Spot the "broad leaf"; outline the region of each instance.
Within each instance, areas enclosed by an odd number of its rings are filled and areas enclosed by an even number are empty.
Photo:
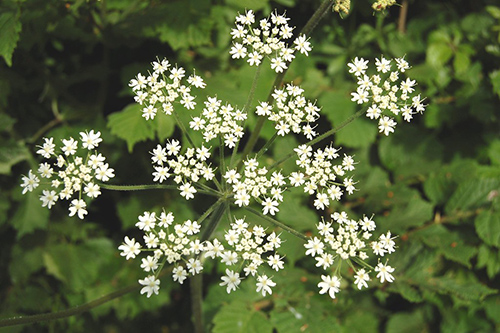
[[[7,11],[0,14],[0,56],[2,56],[9,67],[12,66],[12,56],[18,41],[22,26],[20,20],[20,9],[16,8],[15,10]]]
[[[156,119],[147,121],[142,117],[141,112],[142,106],[138,104],[130,104],[121,111],[113,113],[108,117],[108,126],[110,129],[111,133],[126,141],[129,152],[132,152],[134,145],[138,142],[144,141],[148,139],[153,139],[155,132],[154,128]],[[163,116],[160,114],[156,116]]]

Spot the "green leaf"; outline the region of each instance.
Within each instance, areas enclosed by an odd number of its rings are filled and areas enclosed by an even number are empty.
[[[481,178],[479,179],[472,179],[460,183],[458,187],[445,206],[445,213],[450,214],[459,210],[464,211],[478,207],[484,204],[488,201],[488,194],[493,190],[497,190],[500,186],[500,180],[496,179]]]
[[[36,247],[29,249],[24,248],[18,243],[13,247],[12,254],[12,260],[9,267],[9,271],[12,281],[17,284],[20,283],[25,283],[29,278],[31,274],[37,271],[43,267],[42,255],[42,251],[40,247]]]
[[[446,227],[436,224],[428,228],[419,231],[414,234],[419,237],[420,237],[423,243],[432,248],[438,249],[438,253],[442,254],[448,259],[464,265],[470,268],[471,267],[470,260],[474,257],[477,252],[477,248],[469,245],[464,242],[459,235],[459,233],[449,231]]]
[[[359,118],[350,123],[335,134],[335,144],[349,147],[358,148],[367,147],[375,140],[377,133],[377,128],[373,123],[362,118]],[[351,101],[348,91],[336,92],[330,92],[321,96],[319,104],[322,105],[322,111],[329,119],[333,127],[339,125],[351,116],[356,112],[356,104]]]
[[[420,311],[416,311],[409,313],[396,313],[392,315],[389,319],[387,323],[386,329],[385,333],[404,333],[423,332],[427,331],[426,321],[422,312]]]
[[[29,158],[30,154],[27,148],[21,143],[16,142],[12,140],[7,141],[9,142],[4,142],[0,143],[0,174],[10,174],[12,166],[20,162]]]
[[[391,198],[385,201],[386,205],[392,208],[391,210],[386,212],[385,216],[376,216],[375,221],[376,219],[378,225],[383,226],[384,229],[390,230],[396,234],[404,232],[411,227],[419,226],[432,219],[433,215],[433,205],[422,199],[417,191],[401,186],[389,188],[388,192],[391,194]]]
[[[427,197],[435,204],[445,204],[449,199],[458,185],[460,183],[475,177],[477,173],[477,162],[470,160],[458,160],[449,166],[443,166],[431,174],[424,183],[424,190]]]
[[[215,316],[213,320],[214,326],[212,333],[259,333],[272,332],[272,326],[266,316],[262,313],[249,308],[244,302],[236,300],[221,307],[220,311]]]
[[[485,310],[488,317],[496,323],[497,325],[500,324],[500,297],[499,295],[495,295],[491,297],[488,297],[484,302],[485,306]]]
[[[483,211],[476,217],[475,221],[475,225],[476,231],[480,238],[486,243],[491,246],[500,247],[500,213],[491,211]]]
[[[110,129],[111,133],[126,141],[129,152],[132,152],[134,145],[139,142],[154,138],[154,123],[157,119],[147,121],[142,117],[141,112],[142,106],[138,104],[130,104],[121,111],[113,113],[108,117],[108,126]]]
[[[500,254],[497,249],[493,249],[483,243],[479,248],[476,268],[486,268],[487,273],[489,278],[492,279],[500,272]]]
[[[500,98],[500,70],[497,70],[490,72],[489,75],[490,80],[493,86],[493,90]]]
[[[126,229],[134,227],[138,220],[138,216],[142,214],[144,210],[142,204],[137,196],[133,196],[119,201],[116,206],[118,215],[122,223],[122,228]]]
[[[107,263],[114,252],[114,247],[112,243],[109,239],[102,238],[98,239],[92,239],[82,244],[75,245],[73,244],[57,244],[47,248],[43,255],[43,261],[48,273],[51,274],[60,280],[68,284],[70,288],[76,291],[82,291],[94,282],[98,277],[99,269]]]
[[[429,279],[427,286],[432,288],[439,293],[444,294],[450,294],[456,297],[460,300],[468,302],[473,301],[482,301],[486,296],[497,293],[497,291],[479,283],[475,277],[472,276],[467,279],[460,279],[453,277],[433,278]]]
[[[309,230],[313,229],[315,225],[318,221],[318,218],[314,211],[307,207],[307,206],[303,201],[303,197],[299,196],[295,193],[291,192],[285,192],[283,202],[280,206],[280,210],[277,214],[278,220],[295,229],[298,231],[302,231]]]
[[[410,302],[414,303],[418,303],[423,301],[422,295],[421,294],[417,288],[405,282],[400,280],[396,280],[390,287],[390,290],[398,293],[404,298]]]
[[[381,138],[379,146],[379,155],[382,162],[387,168],[393,171],[400,177],[405,177],[425,174],[438,169],[441,165],[443,147],[439,142],[439,140],[431,135],[425,134],[416,127],[408,127],[403,131],[399,131],[388,137]],[[414,140],[417,136],[420,140]]]
[[[450,45],[442,43],[433,43],[428,46],[426,54],[426,61],[433,66],[440,67],[446,64],[451,58],[453,54],[453,50],[451,49]]]
[[[154,120],[157,126],[156,125],[156,130],[157,136],[160,141],[160,142],[164,142],[167,138],[171,137],[174,132],[175,126],[175,122],[173,117],[168,116],[164,114],[159,114]]]
[[[17,237],[20,238],[24,235],[32,232],[37,229],[45,229],[48,223],[49,217],[49,209],[42,207],[42,203],[39,199],[39,194],[37,190],[33,192],[29,192],[25,195],[25,199],[20,205],[10,222],[13,227],[18,231]]]
[[[493,165],[494,164],[500,167],[500,140],[497,139],[490,143],[488,151],[488,156]]]
[[[2,56],[9,67],[13,66],[12,65],[12,56],[18,41],[22,26],[20,20],[20,10],[21,9],[17,8],[11,11],[6,11],[0,14],[0,56]]]

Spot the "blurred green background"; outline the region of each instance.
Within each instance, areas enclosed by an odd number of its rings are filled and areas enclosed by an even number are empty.
[[[286,253],[287,269],[275,276],[278,283],[272,296],[262,299],[249,285],[228,296],[219,285],[219,268],[205,268],[205,321],[208,332],[494,332],[500,330],[500,203],[500,5],[496,0],[456,1],[429,1],[403,0],[383,14],[373,14],[370,0],[351,1],[351,13],[342,18],[334,12],[325,16],[310,37],[314,48],[309,57],[297,56],[285,79],[302,85],[308,97],[322,105],[321,132],[337,125],[359,109],[350,99],[350,92],[356,87],[345,66],[352,58],[405,57],[413,67],[409,72],[429,105],[423,116],[417,115],[411,124],[401,122],[391,137],[379,136],[376,123],[360,117],[332,138],[335,145],[356,156],[358,191],[333,208],[361,216],[374,214],[380,233],[390,230],[397,235],[398,251],[389,257],[397,282],[358,291],[347,283],[335,300],[317,293],[318,271],[304,255],[303,242],[287,234],[281,253]],[[0,6],[0,124],[0,314],[2,318],[64,310],[136,283],[143,275],[138,261],[125,261],[116,250],[125,235],[141,237],[134,227],[138,214],[156,207],[171,208],[179,219],[197,218],[206,206],[202,199],[187,203],[175,192],[106,192],[91,204],[85,221],[68,217],[66,204],[42,209],[37,193],[21,196],[20,176],[38,165],[34,147],[47,135],[60,139],[89,129],[100,130],[104,139],[100,149],[116,172],[112,184],[151,184],[150,150],[169,137],[180,137],[172,122],[145,126],[131,135],[108,121],[129,111],[134,101],[127,82],[139,72],[146,73],[152,60],[164,57],[204,77],[208,85],[204,92],[243,107],[255,70],[229,57],[230,33],[237,11],[255,10],[259,19],[274,10],[285,11],[298,32],[319,5],[320,1],[278,0],[101,0],[3,0]],[[135,332],[146,329],[156,332],[191,332],[188,283],[180,286],[164,276],[159,296],[148,299],[135,291],[85,313],[62,320],[5,328],[4,332]],[[303,232],[311,231],[319,219],[310,203],[292,195],[282,204],[278,219]],[[274,80],[272,71],[263,71],[255,102],[265,99]],[[296,140],[284,141],[282,145],[291,146]],[[284,146],[277,145],[274,152],[278,154]]]

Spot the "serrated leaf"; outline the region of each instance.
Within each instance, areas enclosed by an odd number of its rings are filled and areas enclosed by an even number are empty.
[[[476,268],[486,268],[487,273],[489,278],[492,279],[500,272],[500,254],[498,250],[491,248],[484,244],[482,244],[479,248],[477,259],[477,263]]]
[[[18,208],[12,219],[10,221],[11,225],[18,231],[17,237],[19,238],[26,234],[30,233],[37,229],[45,229],[48,223],[49,217],[49,209],[42,207],[42,203],[39,199],[39,194],[37,190],[33,192],[29,192],[25,195],[24,199]]]
[[[111,240],[102,238],[100,239],[91,239],[84,243],[76,245],[72,244],[57,244],[47,248],[43,254],[44,264],[48,272],[60,280],[68,284],[71,289],[77,291],[82,291],[96,280],[101,265],[105,265],[109,260],[114,251],[114,247]]]
[[[12,56],[18,41],[22,26],[20,20],[20,9],[16,8],[15,10],[9,11],[4,12],[0,14],[0,56],[2,56],[9,67],[13,66],[12,65]]]
[[[395,283],[391,285],[390,290],[398,293],[404,298],[410,302],[414,303],[418,303],[423,301],[422,295],[421,294],[417,288],[408,284],[403,281],[399,281],[397,279]]]
[[[404,333],[423,332],[427,331],[426,322],[423,315],[422,311],[417,311],[409,313],[398,313],[391,315],[387,323],[386,329],[385,333]]]
[[[458,187],[445,206],[445,213],[450,214],[458,210],[464,211],[466,210],[475,208],[487,202],[488,194],[493,190],[497,190],[500,186],[500,180],[496,179],[470,179],[470,180],[460,183]]]
[[[382,162],[387,168],[393,171],[399,176],[404,177],[424,174],[435,170],[441,166],[442,153],[443,147],[435,137],[422,133],[419,129],[412,127],[407,127],[404,133],[398,131],[389,137],[384,137],[380,140],[379,149],[379,155]],[[416,136],[420,139],[415,141]]]
[[[432,219],[433,215],[433,205],[422,199],[417,191],[404,187],[400,186],[391,188],[387,191],[391,194],[391,199],[385,201],[386,205],[392,209],[383,216],[377,216],[375,219],[378,225],[383,226],[383,228],[391,231],[396,234],[404,232],[411,227],[419,226]]]
[[[476,217],[475,221],[475,225],[476,231],[480,238],[488,244],[496,247],[500,247],[500,213],[491,211],[483,211]]]
[[[442,254],[445,258],[462,264],[470,268],[471,267],[470,260],[474,257],[477,252],[477,248],[466,244],[457,232],[452,232],[442,225],[436,224],[428,228],[418,231],[415,235],[419,237],[427,246],[438,249],[438,253]]]
[[[243,301],[235,301],[231,303],[223,306],[215,316],[213,320],[214,325],[213,332],[216,333],[259,333],[272,332],[272,326],[264,314],[249,308]]]
[[[444,277],[442,278],[431,278],[428,282],[428,286],[432,286],[433,289],[439,293],[444,294],[450,294],[456,297],[461,300],[466,301],[480,301],[487,296],[493,294],[497,293],[497,291],[493,289],[487,287],[481,283],[477,282],[476,278],[471,278],[466,281],[460,281],[457,279],[449,277]]]
[[[126,141],[129,152],[132,152],[134,145],[138,142],[144,141],[148,139],[153,139],[155,131],[154,128],[156,119],[147,121],[142,116],[141,110],[142,106],[138,104],[130,104],[121,111],[113,113],[108,117],[108,123],[107,125],[111,133]]]
[[[20,162],[29,158],[30,154],[27,148],[22,144],[17,142],[11,141],[0,144],[0,174],[10,174],[12,166]]]

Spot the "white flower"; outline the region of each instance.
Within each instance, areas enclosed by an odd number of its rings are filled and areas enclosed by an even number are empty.
[[[355,280],[354,282],[360,291],[363,287],[368,288],[367,281],[371,281],[370,280],[369,276],[364,269],[360,269],[356,274],[355,276]]]
[[[279,271],[279,269],[283,269],[284,267],[284,262],[283,262],[278,254],[274,254],[276,255],[270,255],[268,258],[268,265],[273,269],[277,271]]]
[[[384,133],[387,137],[389,134],[394,132],[394,127],[396,126],[396,122],[392,119],[386,116],[385,116],[381,118],[380,117],[378,129],[379,127],[379,132]]]
[[[114,177],[114,169],[109,167],[109,165],[110,164],[106,163],[98,167],[98,168],[96,171],[96,179],[100,180],[104,182],[107,182],[109,179]]]
[[[269,213],[270,214],[274,216],[277,211],[278,213],[279,209],[276,207],[278,206],[278,202],[275,201],[270,198],[266,198],[262,203],[263,209],[263,214],[266,215]]]
[[[199,274],[203,269],[203,267],[200,261],[196,259],[192,258],[190,258],[187,263],[186,265],[189,271],[192,275]]]
[[[181,185],[179,189],[181,192],[180,194],[187,200],[194,198],[194,193],[198,192],[197,191],[190,183],[186,183],[182,185]]]
[[[30,170],[28,174],[28,176],[23,176],[22,178],[23,184],[20,185],[23,189],[22,194],[24,194],[29,191],[30,192],[32,191],[39,186],[39,182],[40,182],[39,178]]]
[[[321,255],[323,252],[324,245],[318,237],[314,237],[314,239],[309,239],[307,244],[303,246],[308,250],[304,253],[307,255],[315,256],[317,254]]]
[[[84,191],[89,197],[94,198],[98,197],[101,193],[99,185],[98,185],[91,182],[84,187]]]
[[[308,52],[312,50],[311,45],[310,47],[310,42],[308,42],[305,35],[300,35],[300,36],[296,38],[294,42],[295,46],[295,49],[299,51],[299,52],[308,56]]]
[[[159,288],[160,280],[155,278],[152,274],[143,280],[139,279],[138,281],[141,285],[145,286],[141,289],[140,293],[142,294],[147,293],[147,297],[149,298],[153,293],[157,295],[159,291]]]
[[[99,131],[96,133],[92,130],[89,132],[80,132],[81,137],[82,147],[89,150],[95,149],[99,144],[101,141],[102,143],[102,138],[100,138],[101,133]]]
[[[237,290],[236,289],[241,282],[241,280],[239,276],[239,273],[236,273],[228,269],[226,269],[226,276],[222,276],[221,278],[223,282],[222,282],[218,285],[223,286],[227,286],[226,290],[228,294],[233,290]]]
[[[123,251],[119,254],[122,256],[126,256],[126,260],[135,258],[140,252],[141,247],[140,243],[136,242],[134,238],[130,239],[126,236],[125,235],[124,243],[117,248],[121,251]]]
[[[173,269],[173,281],[177,281],[181,284],[183,284],[184,280],[186,280],[188,274],[187,273],[183,266],[178,266]]]
[[[391,64],[390,66],[391,61],[382,57],[380,59],[376,59],[376,61],[375,63],[377,67],[377,71],[380,72],[385,73],[389,71],[390,71]]]
[[[156,213],[154,212],[150,213],[150,212],[145,211],[143,215],[139,216],[139,221],[134,225],[137,227],[141,230],[148,232],[155,228],[156,220]]]
[[[348,64],[349,69],[349,73],[353,73],[355,76],[359,76],[363,74],[365,74],[366,69],[368,68],[367,63],[368,65],[368,60],[364,60],[363,58],[360,59],[359,60],[357,56],[353,61],[353,62]]]
[[[335,298],[335,293],[337,293],[341,290],[339,289],[340,285],[340,281],[337,276],[332,276],[334,277],[322,275],[321,277],[323,281],[319,283],[318,282],[318,287],[322,289],[318,292],[321,294],[326,294],[324,293],[328,292],[330,297],[333,299]]]
[[[394,277],[390,273],[394,272],[394,268],[390,267],[392,266],[385,265],[379,262],[377,266],[375,267],[375,271],[378,272],[377,276],[375,277],[380,278],[380,282],[382,283],[386,280],[391,283],[394,281]]]
[[[56,192],[54,191],[43,190],[43,195],[39,197],[42,202],[42,207],[46,207],[47,206],[50,210],[55,203],[58,199],[58,196]]]
[[[261,292],[262,296],[266,296],[266,293],[271,294],[272,294],[272,290],[271,287],[273,287],[277,284],[271,280],[271,279],[266,276],[268,275],[257,276],[257,281],[256,285],[257,287],[256,292]]]
[[[74,216],[76,213],[80,219],[84,219],[84,215],[87,215],[86,205],[85,201],[77,199],[73,199],[71,203],[69,210],[70,211],[69,216]]]
[[[37,146],[40,148],[37,152],[37,154],[39,154],[43,156],[45,158],[50,158],[54,153],[55,144],[53,142],[53,138],[44,138],[45,143],[41,146]]]
[[[63,146],[61,149],[64,153],[66,156],[73,155],[76,153],[77,148],[78,144],[77,141],[72,138],[68,139],[62,139],[63,145]]]
[[[142,263],[140,267],[145,271],[147,272],[151,271],[155,271],[158,267],[158,260],[152,256],[147,256],[147,258],[142,258]]]
[[[276,73],[279,73],[284,72],[282,71],[288,67],[281,57],[271,58],[271,69],[274,69]]]

